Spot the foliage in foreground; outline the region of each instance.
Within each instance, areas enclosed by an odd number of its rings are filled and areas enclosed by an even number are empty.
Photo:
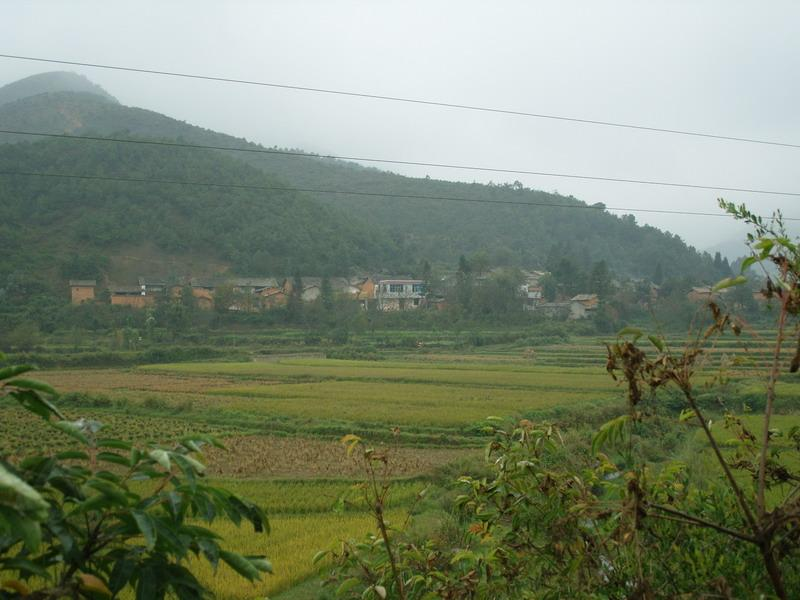
[[[328,581],[342,598],[460,599],[475,598],[668,598],[684,595],[711,597],[791,597],[800,587],[800,427],[785,432],[774,427],[776,385],[782,368],[781,349],[789,334],[789,323],[800,315],[800,248],[785,236],[779,214],[771,225],[740,207],[722,203],[729,212],[755,226],[756,235],[749,238],[754,255],[742,267],[765,260],[775,265],[777,273],[766,272],[766,295],[778,299],[777,330],[757,433],[724,402],[726,371],[700,385],[698,375],[708,367],[709,347],[725,334],[740,335],[745,324],[710,302],[711,324],[693,334],[683,349],[672,349],[661,336],[626,328],[608,348],[607,371],[627,387],[627,412],[604,424],[595,434],[591,451],[580,457],[567,451],[557,426],[524,420],[510,427],[492,425],[486,429],[492,438],[485,454],[493,472],[486,478],[461,477],[463,492],[456,502],[459,525],[457,534],[416,541],[391,528],[382,513],[390,481],[380,473],[386,455],[362,444],[354,435],[345,439],[352,451],[358,450],[366,469],[365,493],[370,499],[379,534],[358,542],[345,542],[333,556],[335,564]],[[677,397],[683,403],[676,425],[699,429],[718,467],[715,476],[703,481],[694,481],[687,466],[676,461],[659,464],[647,458],[633,442],[632,434],[657,413],[670,413]],[[726,435],[734,437],[723,445],[711,427],[720,411]],[[787,370],[800,370],[800,327],[796,328],[797,350]],[[743,283],[743,276],[719,282],[717,290]],[[716,396],[716,407],[701,399]],[[641,338],[649,340],[649,349],[637,344]],[[616,447],[616,457],[600,451]]]
[[[31,368],[23,366],[0,369],[0,395],[15,399],[21,406],[52,425],[54,435],[69,435],[77,444],[76,448],[55,454],[38,453],[13,461],[0,457],[0,598],[115,598],[125,589],[135,590],[136,599],[149,600],[168,596],[186,600],[204,598],[211,595],[185,564],[193,557],[206,559],[214,569],[221,560],[249,581],[259,580],[262,572],[271,572],[271,564],[264,556],[245,556],[223,549],[220,537],[200,522],[210,523],[221,516],[238,525],[245,520],[261,533],[269,528],[263,509],[221,488],[204,483],[204,465],[196,459],[203,444],[219,445],[209,436],[186,437],[173,449],[152,444],[138,448],[124,441],[100,437],[101,423],[88,420],[68,421],[53,402],[57,394],[48,385],[20,377]]]

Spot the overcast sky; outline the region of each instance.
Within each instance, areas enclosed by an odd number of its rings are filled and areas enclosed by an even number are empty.
[[[132,3],[73,1],[3,2],[0,30],[0,53],[100,63],[365,92],[800,143],[800,2],[677,1],[586,2],[352,1],[143,1]],[[195,124],[263,143],[324,153],[738,187],[800,191],[800,150],[310,93],[69,66],[103,86],[124,104],[143,107]],[[530,176],[507,176],[441,169],[407,167],[394,172],[468,181],[521,181],[526,185],[612,206],[714,211],[719,194],[768,213],[780,206],[787,216],[800,217],[800,198],[690,190]],[[701,249],[738,236],[742,230],[720,218],[637,215],[637,220],[676,232]],[[0,58],[0,84],[61,67]]]

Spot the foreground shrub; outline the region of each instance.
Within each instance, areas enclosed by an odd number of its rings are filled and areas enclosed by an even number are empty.
[[[101,437],[102,424],[89,420],[68,421],[54,403],[58,395],[48,385],[20,377],[31,367],[17,366],[0,369],[0,395],[14,400],[53,427],[53,434],[71,436],[76,448],[55,455],[33,454],[13,462],[0,456],[0,598],[56,599],[61,598],[111,598],[130,588],[140,600],[160,599],[169,596],[184,600],[207,598],[209,593],[185,565],[190,556],[203,557],[216,568],[221,560],[247,580],[258,580],[263,572],[271,572],[271,565],[264,556],[244,556],[224,549],[218,536],[202,524],[224,517],[237,524],[247,520],[257,531],[265,532],[269,525],[263,509],[225,490],[204,483],[204,466],[197,458],[204,444],[220,445],[209,436],[191,436],[171,448],[152,444],[137,448],[124,441]]]

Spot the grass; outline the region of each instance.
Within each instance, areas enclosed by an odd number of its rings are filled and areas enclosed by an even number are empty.
[[[693,480],[699,484],[714,478],[722,480],[723,472],[703,432],[699,429],[689,443],[685,452]],[[800,414],[773,415],[770,424],[770,429],[783,434],[772,439],[770,447],[779,453],[779,462],[795,473],[800,472],[800,456],[796,451],[792,452],[785,435],[792,426],[800,426]],[[725,456],[732,459],[737,448],[740,444],[733,429],[724,429],[723,423],[719,422],[712,427],[712,431]],[[766,498],[769,505],[774,506],[782,501],[795,486],[784,484],[767,488]],[[746,415],[740,417],[744,426],[761,441],[763,415]],[[733,470],[734,476],[749,496],[755,497],[756,482],[748,472],[743,470]],[[758,462],[758,457],[752,457],[753,462]]]

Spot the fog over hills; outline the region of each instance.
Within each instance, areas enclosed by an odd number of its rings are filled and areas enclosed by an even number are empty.
[[[90,93],[100,97],[107,101],[118,103],[118,101],[100,86],[92,82],[85,76],[70,72],[57,71],[33,75],[11,83],[0,88],[0,105],[5,104],[40,94],[62,92]]]

